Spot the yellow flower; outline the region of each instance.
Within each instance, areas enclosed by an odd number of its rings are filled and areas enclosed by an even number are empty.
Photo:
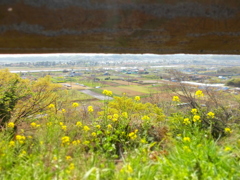
[[[94,137],[96,137],[98,135],[94,132],[93,131],[91,135]]]
[[[133,140],[137,138],[136,132],[137,133],[137,131],[135,132],[131,132],[127,135]]]
[[[61,138],[62,144],[69,144],[70,141],[70,137],[69,136],[65,136]]]
[[[90,143],[90,141],[84,141],[83,144],[85,145],[89,145]]]
[[[67,130],[67,126],[66,125],[62,125],[64,126],[61,126],[61,129],[65,131]]]
[[[114,122],[116,122],[118,120],[119,116],[118,114],[114,114],[112,120]]]
[[[191,149],[187,146],[183,146],[183,150],[189,152],[191,152]]]
[[[66,160],[71,160],[73,158],[70,156],[66,156],[66,158],[65,156]]]
[[[21,140],[25,140],[27,138],[25,136],[21,135],[16,135],[16,140],[21,141]]]
[[[198,111],[197,109],[192,109],[191,112],[192,114],[196,115]]]
[[[10,141],[9,144],[9,146],[12,146],[10,147],[15,146],[15,142],[14,141]]]
[[[100,129],[102,127],[100,125],[96,125],[96,128]]]
[[[37,126],[38,125],[34,122],[33,122],[30,124],[32,128],[36,128]]]
[[[224,151],[231,151],[233,149],[230,147],[226,146],[224,149]]]
[[[195,94],[197,97],[203,97],[204,95],[202,91],[201,90],[197,90]]]
[[[88,112],[93,112],[94,110],[92,106],[88,106]]]
[[[127,112],[123,112],[122,115],[124,118],[128,118],[128,113]]]
[[[190,142],[192,140],[188,137],[184,137],[183,140],[185,142]]]
[[[70,174],[75,168],[75,167],[74,163],[71,163],[66,170],[66,173]]]
[[[145,115],[141,118],[141,119],[145,121],[151,120],[149,119],[151,118]]]
[[[22,157],[26,155],[27,154],[26,151],[23,150],[19,155],[19,157]]]
[[[14,128],[15,124],[13,122],[9,122],[7,125],[7,127],[12,128]]]
[[[78,108],[79,104],[75,102],[75,103],[72,104],[72,107],[76,108],[77,106]]]
[[[47,107],[50,109],[55,107],[55,105],[53,104],[51,104]]]
[[[81,141],[80,140],[76,140],[72,142],[73,145],[77,145],[81,143]]]
[[[112,115],[108,115],[107,117],[108,119],[112,119],[114,117]]]
[[[136,101],[140,101],[140,96],[135,96],[134,100]]]
[[[108,129],[112,129],[112,125],[110,124],[108,124],[107,127]]]
[[[64,109],[61,110],[63,114],[64,113],[67,111]]]
[[[73,170],[75,168],[74,163],[71,163],[69,166],[69,170]]]
[[[89,131],[91,129],[87,126],[84,126],[83,129],[85,131]]]
[[[107,96],[112,96],[112,91],[105,90],[104,89],[102,93]]]
[[[196,122],[201,122],[200,117],[199,115],[194,115],[193,117],[193,121]]]
[[[214,118],[215,116],[216,115],[212,112],[209,112],[207,115],[208,118]]]
[[[185,118],[183,121],[183,124],[187,125],[191,123],[190,122],[189,118]]]
[[[47,125],[47,126],[51,126],[52,124],[52,122],[48,122]]]
[[[126,172],[127,173],[133,173],[133,170],[130,164],[128,164],[124,166],[120,171],[122,173]]]
[[[79,120],[76,124],[77,127],[82,127],[82,124]]]
[[[224,129],[225,133],[232,133],[232,130],[229,128],[227,127]]]
[[[132,167],[129,165],[128,164],[126,170],[128,173],[132,173],[133,171]]]
[[[180,98],[177,96],[173,96],[172,101],[179,102],[180,102]]]

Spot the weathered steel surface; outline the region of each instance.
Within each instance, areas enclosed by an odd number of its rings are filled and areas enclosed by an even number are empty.
[[[38,53],[61,52],[130,53],[211,53],[240,54],[240,0],[174,0],[0,0],[0,53]]]

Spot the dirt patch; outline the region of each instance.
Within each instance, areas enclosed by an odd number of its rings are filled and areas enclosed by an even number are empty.
[[[138,85],[138,83],[131,82],[119,80],[117,80],[113,82],[120,84],[118,85]]]

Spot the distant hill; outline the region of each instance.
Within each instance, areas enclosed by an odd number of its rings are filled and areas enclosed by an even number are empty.
[[[70,52],[135,53],[155,53],[159,54],[172,53],[201,53],[240,54],[240,45],[239,41],[240,37],[240,0],[234,0],[229,1],[221,0],[180,0],[74,0],[0,0],[0,53],[38,53],[61,52]]]

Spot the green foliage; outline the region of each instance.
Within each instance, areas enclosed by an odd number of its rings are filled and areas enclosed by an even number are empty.
[[[7,70],[1,70],[0,73],[0,122],[1,120],[0,125],[1,127],[5,127],[5,124],[9,121],[12,116],[12,112],[14,109],[17,103],[21,98],[25,97],[28,93],[27,81],[22,80],[17,74],[13,74],[11,73]]]
[[[31,82],[30,81],[21,79],[17,74],[13,74],[6,70],[1,70],[0,73],[0,114],[1,124],[0,122],[1,127],[5,127],[7,122],[11,121],[17,123],[22,120],[22,119],[42,111],[45,108],[56,100],[56,96],[55,92],[60,86],[50,83],[50,77],[48,76],[38,79],[37,81]]]
[[[231,86],[240,87],[240,78],[234,78],[230,80],[226,83],[227,86]]]

